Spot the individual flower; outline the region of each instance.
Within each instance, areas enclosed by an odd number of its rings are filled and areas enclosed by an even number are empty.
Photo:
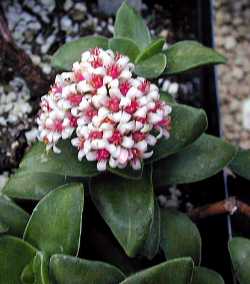
[[[159,90],[156,85],[141,77],[132,77],[134,66],[130,61],[128,57],[110,50],[104,50],[100,48],[94,48],[83,53],[80,61],[73,64],[72,72],[65,72],[56,76],[55,82],[48,94],[42,97],[41,108],[37,121],[39,128],[39,139],[45,143],[47,149],[53,149],[56,153],[60,152],[56,145],[60,139],[71,139],[72,145],[78,149],[78,157],[80,161],[85,158],[89,161],[97,161],[97,170],[102,171],[106,170],[108,164],[110,168],[126,168],[129,164],[134,170],[139,170],[142,166],[142,160],[152,157],[154,146],[161,137],[169,138],[171,125],[171,107],[164,102],[160,100]]]

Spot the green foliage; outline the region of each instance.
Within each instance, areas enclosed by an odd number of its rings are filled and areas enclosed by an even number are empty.
[[[87,36],[79,39],[65,44],[57,50],[57,52],[53,55],[51,65],[58,69],[67,70],[71,70],[74,62],[79,61],[83,52],[89,50],[87,49],[98,47],[106,49],[108,48],[108,39],[102,36]]]
[[[54,190],[42,199],[35,208],[25,230],[24,239],[49,256],[56,253],[62,253],[76,255],[79,249],[80,241],[82,219],[83,203],[83,187],[79,184],[69,184]]]
[[[185,149],[155,164],[154,177],[154,182],[159,186],[163,186],[169,184],[180,184],[196,182],[207,178],[214,175],[223,169],[233,158],[235,156],[236,150],[234,146],[220,139],[206,134],[204,134],[191,145]]]
[[[112,231],[115,236],[125,251],[127,255],[132,257],[136,255],[142,246],[148,234],[153,217],[154,209],[154,199],[151,172],[148,167],[144,172],[142,179],[138,180],[128,180],[118,177],[111,177],[109,176],[93,179],[91,186],[91,191],[90,191],[92,199],[99,212]]]
[[[133,40],[126,38],[111,38],[109,41],[109,48],[114,51],[116,51],[129,57],[129,58],[133,63],[140,51],[139,48]]]
[[[36,252],[34,248],[27,243],[22,240],[15,237],[7,236],[2,236],[0,239],[0,284],[22,284],[21,280],[21,276],[24,269],[32,260]]]
[[[165,255],[166,259],[174,259],[174,258],[191,256],[195,264],[199,265],[201,258],[201,239],[200,234],[197,228],[193,222],[184,214],[180,212],[166,209],[161,209],[161,238],[160,245]]]
[[[50,269],[52,276],[56,283],[61,284],[80,284],[78,283],[87,284],[97,283],[100,284],[109,284],[120,283],[125,277],[123,273],[115,267],[111,265],[102,262],[94,261],[82,260],[78,258],[59,254],[51,257],[50,263]]]
[[[26,225],[28,221],[29,217],[29,214],[27,213],[8,198],[8,197],[0,195],[0,233],[7,233],[16,236],[22,236]]]
[[[250,179],[250,150],[243,150],[239,149],[236,156],[230,164],[230,167],[233,171],[234,172],[240,176],[246,179]]]
[[[154,147],[154,153],[150,161],[157,161],[180,151],[193,142],[206,130],[207,126],[207,118],[205,113],[202,109],[198,109],[191,107],[179,104],[172,104],[172,110],[171,117],[172,121],[171,134],[169,139],[161,138]]]
[[[190,283],[192,275],[193,267],[193,263],[191,258],[178,258],[180,259],[171,260],[137,273],[126,279],[120,284],[145,284],[143,283],[152,284],[156,283],[161,284],[171,283],[176,284],[183,284]]]
[[[220,54],[213,49],[206,47],[199,43],[194,41],[182,41],[173,45],[164,52],[167,58],[167,66],[164,73],[170,75],[176,74],[206,65],[217,64],[221,64],[226,63],[225,57]]]
[[[224,284],[224,281],[220,275],[216,272],[206,268],[202,267],[195,267],[194,270],[191,284]]]
[[[134,9],[125,2],[124,2],[119,9],[116,16],[115,25],[115,29],[114,36],[115,38],[119,37],[123,37],[128,38],[132,40],[137,44],[140,49],[143,49],[147,47],[151,42],[151,38],[150,33],[148,28],[143,20]]]
[[[234,272],[240,284],[249,284],[250,282],[250,240],[240,237],[235,237],[229,241],[229,250],[233,267]]]

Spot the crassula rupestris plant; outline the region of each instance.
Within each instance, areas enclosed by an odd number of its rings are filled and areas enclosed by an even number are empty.
[[[215,272],[201,266],[201,239],[198,229],[186,214],[159,207],[155,189],[173,184],[191,183],[205,179],[219,172],[235,158],[236,148],[219,138],[204,133],[207,127],[206,114],[203,110],[177,103],[169,94],[160,91],[154,80],[160,76],[174,75],[204,65],[225,63],[225,58],[213,50],[193,41],[183,41],[163,50],[164,38],[152,38],[147,27],[140,16],[125,2],[119,9],[116,17],[114,37],[110,39],[100,36],[88,36],[66,44],[59,49],[52,58],[53,66],[64,71],[56,76],[54,85],[41,100],[41,109],[38,115],[39,139],[24,156],[19,168],[9,180],[0,197],[0,284],[39,283],[87,283],[110,284],[123,283],[222,284],[224,280]],[[10,198],[37,201],[31,216],[16,205]],[[89,256],[85,242],[90,241],[99,253],[100,259],[93,256],[91,261],[82,257]],[[104,221],[111,230],[99,230]],[[100,213],[100,219],[94,208]]]

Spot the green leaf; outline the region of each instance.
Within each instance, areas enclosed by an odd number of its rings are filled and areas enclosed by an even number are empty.
[[[229,241],[229,250],[233,267],[235,275],[240,283],[241,284],[249,284],[250,282],[250,240],[244,238],[238,237],[236,237]]]
[[[31,262],[36,252],[34,248],[27,243],[22,240],[15,237],[9,236],[2,236],[0,239],[0,283],[3,284],[22,284],[21,280],[21,276],[23,271],[27,265]]]
[[[166,57],[163,53],[158,53],[149,58],[148,58],[141,62],[135,65],[135,71],[136,75],[151,79],[159,77],[163,72],[167,64]]]
[[[84,193],[82,184],[69,184],[58,188],[51,192],[42,199],[35,208],[25,230],[24,239],[49,256],[56,253],[63,253],[71,255],[75,255],[78,253],[80,242],[81,229],[82,221],[83,201]]]
[[[26,265],[22,272],[21,277],[21,282],[24,284],[34,284],[35,278],[34,279],[33,266],[33,261],[30,262],[30,263]]]
[[[23,199],[39,200],[52,190],[73,180],[69,177],[55,174],[51,173],[34,173],[29,170],[24,170],[20,169],[13,175],[12,175],[3,189],[3,193],[9,196],[9,197]]]
[[[127,166],[127,167],[123,169],[115,168],[108,167],[108,171],[114,174],[127,179],[132,179],[137,180],[142,178],[143,170],[143,163],[141,169],[137,170],[134,170],[131,166]]]
[[[175,104],[176,102],[173,96],[167,92],[163,91],[160,91],[160,99],[164,101],[169,104]]]
[[[6,233],[9,229],[9,227],[5,224],[0,221],[0,234]]]
[[[29,214],[23,210],[23,209],[18,206],[8,198],[4,196],[0,196],[0,223],[2,223],[3,229],[5,224],[5,229],[9,228],[8,229],[8,234],[20,237],[22,236],[26,225],[29,219]]]
[[[50,284],[51,282],[49,279],[49,260],[45,255],[40,252],[38,252],[35,257],[33,263],[33,267],[34,275],[35,279],[34,284]]]
[[[206,47],[199,43],[195,41],[180,41],[164,51],[167,57],[167,66],[164,73],[170,75],[176,74],[196,68],[201,66],[213,64],[222,64],[226,63],[225,57],[218,53],[218,52],[211,48]]]
[[[137,57],[135,61],[137,63],[138,63],[153,56],[154,55],[162,51],[163,46],[165,42],[165,39],[163,38],[159,38],[154,40],[149,44],[148,48],[147,46],[144,50],[143,49]]]
[[[153,217],[154,203],[154,199],[151,173],[149,168],[145,168],[142,179],[138,180],[130,180],[115,176],[108,176],[92,179],[91,190],[91,196],[99,212],[110,228],[127,255],[132,257],[136,255],[143,245],[148,234]]]
[[[148,234],[147,238],[141,251],[140,254],[147,257],[150,260],[154,258],[158,252],[159,251],[160,239],[160,209],[157,201],[155,198],[154,207],[154,218],[152,223],[150,227],[150,230]]]
[[[150,33],[144,21],[140,15],[130,6],[125,2],[123,2],[116,15],[114,36],[115,38],[119,37],[123,37],[128,38],[132,40],[137,44],[140,49],[143,49],[149,45],[151,41],[151,38]]]
[[[194,284],[224,284],[224,281],[222,277],[216,272],[212,270],[208,269],[204,267],[195,267],[194,269],[192,281],[191,283]]]
[[[69,140],[62,140],[58,145],[61,151],[61,154],[55,154],[52,150],[47,153],[45,144],[39,142],[35,144],[27,153],[21,163],[19,167],[23,170],[29,171],[33,173],[47,173],[60,175],[64,176],[81,177],[88,177],[96,175],[99,173],[96,168],[96,163],[90,162],[85,159],[83,161],[79,162],[77,158],[77,152],[76,148],[72,146]]]
[[[81,58],[81,54],[91,48],[99,47],[104,49],[108,49],[108,39],[102,36],[86,36],[76,40],[66,43],[58,49],[54,55],[53,55],[51,63],[53,67],[64,70],[71,70],[74,62],[79,61]]]
[[[207,119],[206,114],[203,110],[179,104],[173,104],[172,107],[171,120],[172,118],[172,126],[170,132],[170,139],[161,138],[154,147],[154,153],[151,159],[147,161],[156,161],[164,158],[172,154],[176,153],[180,151],[192,143],[206,130],[207,126]]]
[[[63,255],[58,254],[51,257],[50,264],[50,271],[55,282],[59,284],[80,284],[78,283],[85,284],[97,283],[100,284],[110,284],[119,283],[124,279],[124,275],[120,270],[113,266],[102,262],[84,260],[74,257]]]
[[[131,61],[134,62],[136,58],[140,51],[139,48],[133,40],[126,38],[113,38],[109,39],[109,48],[122,54],[128,56]]]
[[[154,165],[154,182],[159,186],[163,186],[169,184],[180,184],[196,182],[207,178],[216,174],[224,168],[233,158],[236,152],[235,147],[219,138],[205,134],[201,135],[194,143],[182,151],[175,154],[165,159],[158,162]]]
[[[199,265],[201,257],[201,239],[200,234],[195,224],[184,214],[180,212],[172,210],[161,209],[161,240],[160,245],[165,255],[166,259],[171,259],[179,257],[185,257],[189,256],[193,258],[195,264]]]
[[[250,180],[250,150],[245,150],[239,149],[235,157],[230,164],[230,167],[235,173],[244,178]]]
[[[185,284],[190,283],[192,275],[193,267],[193,263],[191,258],[181,258],[165,262],[158,265],[137,273],[124,280],[121,284],[168,284],[166,283],[173,284]]]

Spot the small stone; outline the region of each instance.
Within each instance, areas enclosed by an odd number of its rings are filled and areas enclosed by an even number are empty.
[[[66,0],[64,4],[64,6],[63,6],[65,11],[68,11],[72,8],[73,4],[72,0]]]
[[[225,48],[229,50],[233,49],[235,48],[237,43],[234,37],[230,36],[226,37],[225,41],[224,45],[225,43]]]
[[[62,30],[67,32],[70,28],[72,24],[72,20],[67,16],[65,16],[61,18],[61,22],[60,20]]]

